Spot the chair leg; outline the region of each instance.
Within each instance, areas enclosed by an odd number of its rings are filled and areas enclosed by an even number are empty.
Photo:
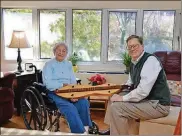
[[[106,113],[108,102],[108,100],[106,100],[105,103],[105,113]]]

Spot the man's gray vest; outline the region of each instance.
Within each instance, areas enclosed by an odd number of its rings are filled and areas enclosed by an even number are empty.
[[[156,81],[153,86],[149,94],[145,99],[152,100],[159,100],[159,103],[163,105],[170,105],[170,93],[169,88],[167,82],[166,75],[162,65],[160,61],[156,56],[145,52],[144,54],[136,65],[135,65],[132,63],[131,62],[130,69],[130,73],[131,79],[133,83],[135,89],[137,87],[139,83],[141,78],[140,75],[142,69],[145,62],[149,56],[155,56],[158,60],[159,61],[162,68],[158,76]],[[148,72],[150,72],[149,70]]]

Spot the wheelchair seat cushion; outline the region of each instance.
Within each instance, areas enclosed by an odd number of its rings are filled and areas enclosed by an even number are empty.
[[[48,93],[49,91],[46,87],[46,86],[41,83],[35,82],[34,81],[33,85],[39,92],[42,96],[46,106],[47,106],[48,109],[52,111],[53,110],[57,110],[57,108],[55,102],[48,97]]]

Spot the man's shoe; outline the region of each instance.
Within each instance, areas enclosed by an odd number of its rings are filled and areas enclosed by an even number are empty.
[[[110,129],[103,131],[99,131],[98,134],[101,135],[110,135]]]

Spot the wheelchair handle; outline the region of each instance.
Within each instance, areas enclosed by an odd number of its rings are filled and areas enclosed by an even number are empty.
[[[32,65],[29,66],[29,68],[34,68],[35,70],[36,78],[37,83],[38,82],[38,78],[37,71],[38,71],[36,66],[32,64]]]
[[[35,68],[35,72],[37,72],[37,67],[34,65],[30,65],[29,68]]]

